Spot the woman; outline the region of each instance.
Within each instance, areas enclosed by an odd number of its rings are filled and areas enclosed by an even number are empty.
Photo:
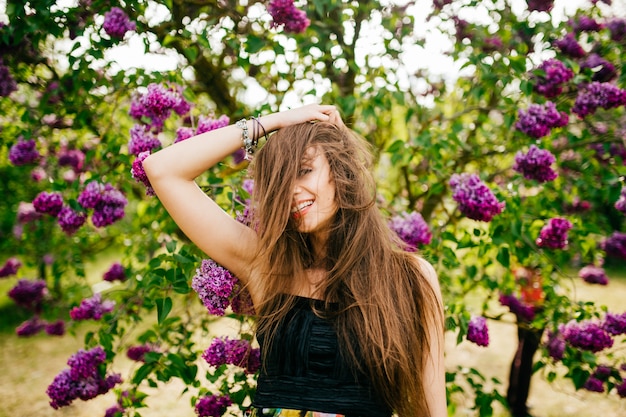
[[[430,263],[402,249],[375,204],[375,184],[369,171],[370,155],[363,141],[345,127],[334,105],[311,105],[246,121],[199,135],[153,154],[144,161],[144,168],[159,199],[186,235],[211,258],[232,272],[247,286],[259,317],[257,335],[262,353],[262,363],[252,415],[264,416],[292,415],[286,410],[299,410],[298,416],[313,412],[350,416],[385,417],[392,415],[441,417],[447,415],[443,360],[443,314],[438,280]],[[243,146],[251,152],[261,131],[275,132],[254,158],[250,168],[255,182],[251,206],[251,227],[247,227],[231,218],[195,184],[194,178]]]

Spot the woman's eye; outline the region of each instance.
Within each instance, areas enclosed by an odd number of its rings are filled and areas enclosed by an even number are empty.
[[[298,176],[303,176],[311,172],[312,170],[309,168],[303,168],[298,171]]]

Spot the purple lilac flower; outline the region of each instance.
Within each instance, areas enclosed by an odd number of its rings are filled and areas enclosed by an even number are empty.
[[[598,108],[609,109],[618,107],[626,104],[626,90],[621,89],[614,85],[609,83],[602,83],[594,81],[580,90],[576,98],[572,111],[581,119],[590,114],[595,113]]]
[[[58,224],[65,233],[69,236],[73,235],[84,224],[86,220],[86,216],[84,213],[75,211],[70,206],[64,206],[59,213],[57,217]]]
[[[92,216],[92,223],[97,227],[102,227],[107,226],[124,217],[125,214],[124,209],[128,202],[122,192],[116,189],[110,184],[104,184],[94,181],[89,183],[81,193],[77,200],[80,205],[87,209],[94,209]]]
[[[33,205],[36,210],[40,213],[44,214],[48,214],[54,217],[58,215],[61,210],[63,206],[63,198],[61,194],[57,192],[53,192],[49,193],[44,191],[38,194],[33,201]]]
[[[573,227],[570,221],[564,218],[557,217],[549,220],[547,224],[541,229],[539,237],[536,239],[536,243],[539,247],[543,247],[551,249],[564,249],[568,243],[568,231]]]
[[[37,220],[42,217],[41,213],[37,212],[33,204],[28,202],[20,202],[18,206],[17,215],[17,222],[23,224],[31,222]]]
[[[98,346],[88,351],[80,350],[76,354],[72,355],[68,361],[69,368],[65,369],[55,377],[53,381],[48,387],[46,391],[50,399],[50,405],[56,409],[69,405],[76,399],[88,400],[102,394],[106,393],[117,384],[122,382],[121,376],[117,374],[102,375],[99,369],[101,364],[105,362],[106,356],[102,347]]]
[[[554,5],[554,0],[527,0],[528,8],[529,11],[547,12],[551,11]]]
[[[598,54],[592,53],[580,64],[581,71],[585,69],[591,70],[592,74],[592,80],[599,82],[607,82],[612,80],[617,76],[617,72],[614,65],[608,61],[599,56]]]
[[[75,171],[81,171],[83,167],[85,159],[85,154],[81,151],[77,149],[68,149],[61,151],[58,157],[58,164],[61,166],[70,166]]]
[[[310,24],[305,12],[296,7],[293,0],[271,0],[267,7],[269,13],[273,19],[271,26],[273,29],[284,25],[285,32],[290,33],[303,33]]]
[[[185,140],[194,136],[195,135],[194,130],[193,128],[189,127],[179,127],[176,132],[176,137],[174,143],[177,143]]]
[[[529,151],[525,154],[520,151],[516,154],[513,169],[523,175],[525,179],[535,180],[542,183],[554,180],[559,175],[552,169],[551,164],[555,162],[555,158],[553,154],[547,150],[543,150],[531,144]]]
[[[102,297],[100,293],[96,293],[90,298],[82,300],[80,305],[73,308],[70,312],[70,317],[76,321],[93,319],[94,320],[100,320],[104,314],[111,312],[115,306],[115,302],[111,300],[102,301]]]
[[[432,234],[428,227],[421,214],[417,212],[408,213],[404,212],[400,215],[393,216],[389,223],[390,227],[400,238],[406,245],[405,249],[410,252],[415,252],[420,245],[427,245],[431,242]]]
[[[603,268],[592,265],[588,265],[579,270],[579,275],[584,281],[588,283],[593,284],[608,285],[608,278]]]
[[[518,120],[516,124],[516,128],[529,136],[537,139],[545,136],[549,134],[551,129],[553,128],[566,126],[569,120],[568,115],[564,112],[559,112],[554,103],[547,101],[544,105],[538,104],[531,104],[526,111],[520,109],[518,113]]]
[[[36,148],[36,143],[34,139],[26,140],[20,136],[15,144],[10,148],[9,153],[9,159],[12,164],[16,166],[31,164],[39,160],[41,156],[39,152]]]
[[[515,314],[519,321],[524,321],[529,322],[533,320],[535,316],[535,310],[534,306],[525,303],[515,296],[511,294],[501,294],[499,298],[499,302],[504,306],[508,307],[513,314]]]
[[[453,174],[449,182],[453,192],[453,198],[459,205],[460,210],[463,214],[471,219],[486,222],[491,221],[493,217],[501,212],[505,206],[505,202],[499,202],[493,193],[480,179],[477,174],[470,174],[465,173],[461,174]]]
[[[146,353],[155,351],[154,345],[146,344],[141,345],[133,346],[128,348],[127,353],[127,357],[132,360],[140,362],[145,362],[145,357]]]
[[[202,355],[209,365],[217,367],[227,364],[238,366],[245,369],[249,373],[254,373],[258,368],[256,364],[259,349],[252,348],[248,340],[240,339],[231,339],[226,336],[221,338],[214,338],[210,346],[206,349]]]
[[[616,336],[626,334],[626,313],[618,314],[607,312],[604,319],[602,326],[605,331],[612,335]]]
[[[125,410],[123,406],[119,404],[116,404],[106,409],[104,417],[115,417],[122,416]]]
[[[580,15],[576,20],[572,19],[569,20],[569,23],[573,31],[578,33],[583,31],[592,32],[598,31],[604,28],[604,25],[598,22],[594,19],[590,17],[585,15]]]
[[[487,325],[486,318],[480,316],[472,317],[468,324],[467,339],[468,340],[480,346],[485,347],[489,345],[489,334]]]
[[[620,19],[616,18],[609,21],[606,26],[607,26],[611,34],[611,39],[614,41],[619,42],[626,39],[626,19]]]
[[[601,244],[601,248],[606,252],[607,256],[609,256],[626,260],[626,233],[614,232],[611,236],[605,239]]]
[[[150,125],[156,132],[160,132],[163,128],[164,121],[170,117],[172,110],[181,115],[183,111],[189,111],[190,105],[183,98],[178,88],[168,88],[160,84],[153,83],[147,86],[147,91],[142,94],[138,94],[131,103],[129,114],[134,118],[140,120],[144,118],[150,119]]]
[[[48,292],[45,280],[36,280],[20,279],[12,289],[8,293],[9,297],[18,305],[28,308],[36,308],[41,303]]]
[[[64,321],[60,319],[52,323],[46,323],[45,325],[45,329],[44,329],[47,334],[53,336],[61,336],[65,334],[65,323]]]
[[[626,186],[623,186],[621,190],[620,196],[619,198],[614,205],[617,210],[625,214],[626,214]]]
[[[604,388],[603,381],[593,376],[590,376],[587,380],[583,386],[583,388],[589,391],[601,393],[604,392]]]
[[[106,33],[113,38],[123,39],[127,31],[134,31],[136,28],[136,24],[130,20],[126,13],[121,9],[117,7],[113,7],[111,10],[105,13],[103,27]]]
[[[16,328],[16,332],[17,336],[24,337],[28,337],[37,334],[42,331],[45,327],[45,323],[36,316],[25,321]]]
[[[242,148],[238,148],[232,155],[234,164],[238,165],[247,160],[247,155],[246,151]]]
[[[103,279],[110,282],[118,280],[119,281],[124,281],[127,279],[124,267],[118,262],[112,264],[108,270],[103,274]]]
[[[196,402],[195,409],[196,414],[200,417],[221,417],[225,412],[228,406],[232,405],[231,399],[226,395],[211,395],[209,396],[205,396],[201,398]]]
[[[586,53],[578,42],[575,35],[572,33],[568,33],[565,37],[554,42],[554,44],[563,54],[572,58],[580,58],[584,57]]]
[[[196,130],[196,136],[203,133],[221,128],[229,125],[230,121],[230,117],[223,115],[216,119],[209,116],[200,116],[198,123],[198,126]]]
[[[614,369],[610,366],[606,365],[598,365],[594,371],[592,375],[602,381],[606,381],[611,374],[612,374]]]
[[[11,256],[0,269],[0,278],[4,278],[12,275],[16,275],[18,271],[22,264],[17,258]]]
[[[133,162],[131,170],[131,175],[136,181],[141,183],[145,186],[146,190],[146,195],[150,196],[154,196],[155,192],[151,185],[151,184],[143,167],[143,162],[151,153],[147,151],[139,154]]]
[[[7,66],[5,66],[2,59],[0,59],[0,97],[7,97],[13,92],[17,90],[17,84],[15,80],[12,76]]]
[[[577,322],[573,321],[563,326],[561,331],[565,340],[573,347],[594,352],[598,352],[612,346],[614,342],[610,334],[604,330],[600,324],[590,321]]]
[[[229,304],[229,300],[233,293],[233,290],[238,280],[226,269],[216,264],[213,260],[206,259],[201,262],[201,267],[196,270],[196,274],[192,279],[192,287],[197,293],[203,304],[211,314],[222,316]]]
[[[563,85],[569,81],[574,77],[573,71],[565,66],[562,62],[556,59],[550,59],[545,61],[540,65],[539,70],[541,70],[542,74],[536,77],[536,82],[534,86],[535,91],[543,95],[548,98],[553,98],[562,93]]]
[[[566,344],[565,340],[560,332],[554,332],[550,331],[548,334],[548,339],[546,345],[548,351],[548,355],[556,361],[560,361],[563,357],[565,350]]]
[[[150,127],[145,125],[135,124],[130,130],[130,138],[128,145],[128,152],[133,155],[138,155],[143,152],[152,152],[153,150],[158,148],[162,145],[159,139],[150,132]]]
[[[618,396],[621,398],[626,398],[626,379],[623,379],[621,383],[616,386]]]

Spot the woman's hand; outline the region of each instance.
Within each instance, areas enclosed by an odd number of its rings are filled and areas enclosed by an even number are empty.
[[[280,112],[271,116],[276,116],[276,123],[273,130],[301,123],[317,121],[328,122],[332,123],[338,126],[344,126],[338,111],[334,105],[329,105],[311,104],[308,105]]]

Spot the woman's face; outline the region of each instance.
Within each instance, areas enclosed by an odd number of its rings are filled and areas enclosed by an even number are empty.
[[[311,146],[307,150],[302,161],[295,183],[292,202],[291,215],[296,222],[298,231],[304,233],[323,233],[327,231],[338,208],[335,198],[335,185],[331,175],[329,163],[322,149],[318,146]]]

